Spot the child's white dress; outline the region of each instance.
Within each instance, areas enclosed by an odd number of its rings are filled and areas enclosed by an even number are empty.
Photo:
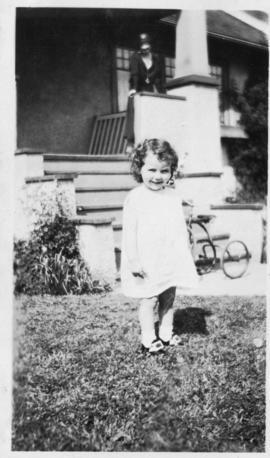
[[[129,192],[124,204],[123,217],[123,231],[121,261],[121,271],[122,291],[126,296],[140,298],[152,297],[158,295],[170,287],[174,286],[186,288],[197,286],[198,277],[189,246],[186,224],[182,208],[182,203],[178,193],[174,189],[168,188],[158,191],[152,191],[143,184]],[[134,277],[131,272],[131,266],[134,262],[139,264],[146,274],[146,278]]]

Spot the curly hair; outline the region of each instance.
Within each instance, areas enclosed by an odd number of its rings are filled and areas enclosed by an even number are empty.
[[[145,158],[148,152],[150,151],[157,156],[158,160],[167,162],[171,168],[171,178],[177,169],[178,163],[178,157],[175,151],[171,146],[170,143],[164,140],[153,138],[155,139],[147,139],[142,142],[138,144],[133,153],[132,157],[131,168],[131,172],[136,181],[140,183],[142,182],[141,169],[143,167]]]

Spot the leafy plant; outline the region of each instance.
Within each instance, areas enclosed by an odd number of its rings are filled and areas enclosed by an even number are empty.
[[[42,245],[31,238],[28,242],[20,240],[14,242],[14,263],[15,285],[15,293],[36,294],[46,294],[46,287],[44,278],[41,271],[37,270],[36,266],[42,255]]]
[[[80,255],[78,244],[76,227],[74,222],[63,216],[57,215],[53,221],[46,221],[35,228],[29,241],[15,241],[14,252],[15,293],[25,293],[30,295],[37,294],[53,294],[57,295],[95,293],[105,291],[110,289],[108,284],[97,281],[93,281],[90,272]]]
[[[51,294],[57,295],[73,293],[74,294],[82,294],[102,292],[104,289],[108,289],[108,285],[104,284],[104,287],[98,282],[92,280],[91,276],[88,269],[83,260],[77,258],[69,259],[63,255],[62,252],[57,253],[52,257],[45,255],[42,256],[39,263],[34,267],[44,279],[45,284]]]
[[[248,140],[238,140],[232,139],[228,141],[230,159],[235,171],[237,177],[242,186],[238,193],[238,200],[245,201],[263,201],[267,193],[267,153],[268,131],[268,81],[265,79],[254,83],[250,83],[243,94],[235,93],[235,104],[241,113],[240,122],[248,136]]]

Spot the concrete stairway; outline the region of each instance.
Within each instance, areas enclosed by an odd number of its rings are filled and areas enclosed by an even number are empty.
[[[43,158],[45,175],[56,175],[66,173],[76,173],[75,183],[77,210],[77,214],[92,217],[111,217],[115,218],[113,223],[115,242],[115,247],[119,248],[121,244],[122,220],[122,209],[124,200],[127,194],[132,188],[136,186],[136,182],[130,174],[130,162],[128,158],[122,155],[112,156],[96,156],[53,154],[45,154]]]

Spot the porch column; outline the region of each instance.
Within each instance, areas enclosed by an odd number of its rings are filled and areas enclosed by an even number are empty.
[[[213,177],[221,174],[222,168],[222,157],[220,137],[219,107],[218,96],[218,83],[216,79],[209,76],[207,42],[206,15],[206,11],[182,10],[179,15],[176,28],[176,71],[175,78],[167,84],[169,94],[185,97],[187,102],[185,124],[183,131],[184,141],[187,157],[184,171],[187,173],[208,175]]]
[[[15,8],[5,2],[0,4],[0,73],[1,77],[0,94],[0,195],[1,202],[0,207],[1,234],[0,239],[0,276],[1,280],[0,285],[1,312],[0,327],[0,347],[1,351],[0,358],[1,388],[0,402],[2,412],[0,424],[0,437],[2,456],[8,456],[10,449],[11,431],[10,422],[11,418],[12,356],[11,346],[12,342],[12,300],[13,278],[12,274],[13,228],[13,164],[16,138],[15,107]]]
[[[176,60],[175,79],[183,76],[195,74],[209,76],[208,65],[207,33],[206,26],[206,15],[205,11],[195,10],[182,10],[179,14],[176,29]]]

